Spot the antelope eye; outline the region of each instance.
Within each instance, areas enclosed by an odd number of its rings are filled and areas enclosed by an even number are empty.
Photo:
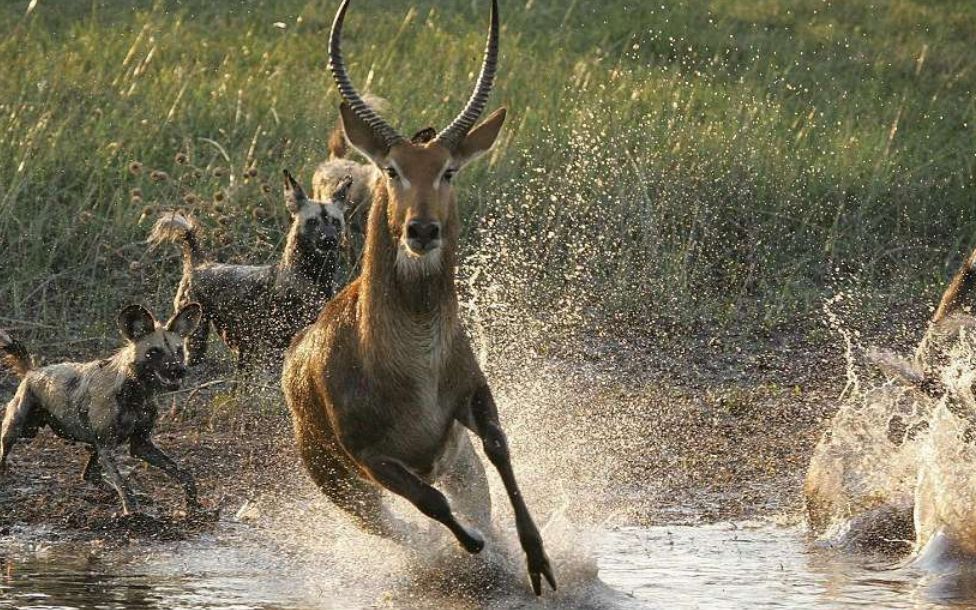
[[[444,171],[443,178],[444,180],[449,183],[452,181],[457,172],[457,170],[453,168],[450,168]]]
[[[387,177],[392,180],[397,180],[399,177],[399,175],[395,168],[391,166],[384,167],[384,171]]]

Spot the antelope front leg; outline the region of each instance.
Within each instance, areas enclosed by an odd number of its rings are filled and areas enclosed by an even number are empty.
[[[529,574],[533,589],[536,595],[541,595],[541,577],[545,577],[552,589],[556,591],[556,582],[547,556],[544,550],[542,538],[525,503],[516,481],[512,465],[506,436],[500,425],[496,406],[489,387],[483,384],[475,393],[470,404],[470,416],[465,424],[482,439],[485,453],[500,475],[515,513],[517,531],[521,545],[526,555]]]
[[[360,463],[374,480],[390,491],[407,499],[425,515],[445,525],[455,536],[464,549],[472,554],[480,552],[484,546],[484,540],[478,532],[468,529],[456,520],[446,497],[439,491],[422,480],[399,461],[381,456],[359,458]]]
[[[192,474],[178,467],[174,461],[161,450],[146,436],[133,436],[130,442],[130,451],[131,455],[140,459],[153,466],[159,468],[183,487],[186,497],[187,507],[191,509],[199,508],[196,487]]]

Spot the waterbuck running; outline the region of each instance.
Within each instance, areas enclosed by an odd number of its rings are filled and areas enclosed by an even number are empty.
[[[474,92],[462,112],[437,137],[421,142],[405,139],[362,99],[349,78],[340,49],[341,32],[349,0],[344,0],[337,11],[330,38],[330,67],[342,97],[340,115],[347,139],[383,172],[371,199],[362,274],[324,307],[317,321],[296,335],[286,355],[282,381],[300,453],[311,478],[334,503],[352,515],[365,530],[392,537],[397,534],[382,506],[380,486],[407,499],[427,516],[445,525],[468,552],[477,553],[485,546],[481,533],[457,520],[446,497],[431,484],[439,481],[465,515],[483,526],[490,520],[490,503],[484,471],[466,434],[469,429],[481,439],[485,453],[500,475],[515,513],[518,536],[527,558],[529,576],[535,593],[540,595],[543,576],[554,590],[556,584],[541,538],[516,482],[506,439],[491,392],[459,319],[455,277],[460,221],[452,180],[460,168],[492,147],[506,116],[502,108],[475,127],[486,106],[498,63],[498,0],[492,0],[488,40],[483,65]]]

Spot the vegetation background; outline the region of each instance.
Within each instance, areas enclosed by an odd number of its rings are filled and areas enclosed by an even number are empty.
[[[976,6],[971,0],[916,1],[732,0],[694,1],[502,0],[502,68],[492,103],[512,109],[504,136],[490,158],[471,167],[459,178],[471,282],[492,281],[491,299],[506,298],[538,317],[571,313],[594,320],[622,320],[638,327],[650,320],[762,328],[819,325],[821,302],[842,287],[871,292],[873,307],[929,302],[976,236]],[[308,184],[336,119],[337,97],[326,71],[326,42],[335,0],[176,1],[75,0],[0,3],[0,323],[48,354],[114,345],[113,319],[120,305],[136,299],[167,312],[180,270],[176,251],[147,252],[143,239],[159,210],[191,209],[207,226],[206,245],[220,261],[272,261],[288,225],[277,176],[288,166]],[[487,1],[356,0],[348,21],[345,47],[353,76],[361,87],[391,100],[391,120],[405,131],[446,124],[468,96],[484,43]]]

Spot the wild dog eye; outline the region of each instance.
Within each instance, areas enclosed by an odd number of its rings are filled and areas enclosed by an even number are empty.
[[[146,353],[146,358],[151,359],[157,358],[162,355],[162,350],[154,347],[147,350]]]
[[[453,179],[457,172],[457,169],[453,168],[449,168],[443,173],[443,178],[446,182],[450,183]]]
[[[395,168],[391,166],[388,166],[384,168],[385,175],[391,180],[396,180],[399,178],[399,174]]]

